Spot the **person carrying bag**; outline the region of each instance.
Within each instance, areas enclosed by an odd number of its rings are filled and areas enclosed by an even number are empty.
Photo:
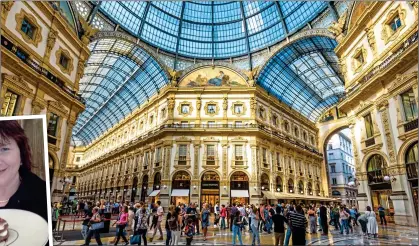
[[[123,206],[123,210],[119,219],[116,223],[117,225],[117,239],[114,245],[117,245],[121,237],[124,241],[126,246],[127,245],[130,244],[124,234],[124,230],[128,223],[128,208],[127,206]]]

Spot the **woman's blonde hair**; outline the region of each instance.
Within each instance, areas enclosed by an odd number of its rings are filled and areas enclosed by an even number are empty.
[[[174,205],[170,205],[169,207],[169,211],[172,212],[174,212],[175,208],[175,206]]]

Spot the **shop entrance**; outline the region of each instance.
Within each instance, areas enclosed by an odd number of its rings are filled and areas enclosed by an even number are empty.
[[[214,207],[216,203],[219,203],[220,196],[219,195],[220,191],[219,190],[219,180],[220,180],[219,176],[216,172],[212,171],[205,172],[201,179],[201,194],[200,198],[201,202],[200,201],[201,208],[203,203],[208,203],[211,212],[214,212]]]
[[[186,204],[184,205],[188,206],[190,199],[190,187],[191,179],[189,173],[185,171],[178,171],[173,175],[172,184],[171,200],[171,204],[177,206],[181,204]]]
[[[248,204],[249,202],[249,179],[246,173],[240,171],[236,171],[231,177],[230,184],[230,204],[239,203],[244,204]]]

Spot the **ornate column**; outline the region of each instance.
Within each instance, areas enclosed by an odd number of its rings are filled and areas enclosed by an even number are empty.
[[[76,117],[69,116],[71,117],[68,119],[67,120],[67,126],[65,138],[64,142],[63,149],[61,157],[61,163],[60,167],[61,169],[65,169],[67,165],[68,157],[68,153],[70,146],[71,137],[72,133],[72,129],[74,126],[76,121]]]
[[[223,124],[227,124],[228,123],[227,118],[228,102],[228,100],[227,95],[224,95],[223,102]]]
[[[353,155],[355,164],[355,168],[357,173],[361,172],[361,164],[359,159],[357,142],[355,136],[355,119],[351,119],[349,124],[349,128],[351,132],[351,140],[353,148]]]
[[[198,180],[199,180],[199,156],[201,155],[199,155],[201,144],[200,140],[195,140],[194,142],[193,140],[194,152],[194,162],[193,175],[193,179]]]
[[[79,58],[79,60],[77,66],[76,79],[75,77],[74,89],[75,91],[79,91],[79,82],[84,73],[86,58],[85,56],[81,55]]]
[[[384,130],[384,137],[386,142],[387,148],[388,153],[390,160],[389,166],[396,165],[397,165],[397,161],[396,158],[397,154],[395,146],[393,140],[393,136],[391,129],[391,123],[389,117],[389,109],[388,107],[389,103],[387,97],[385,97],[377,104],[377,108],[381,114],[381,118]]]
[[[367,39],[370,46],[373,52],[374,56],[377,54],[377,50],[375,37],[373,28],[374,28],[373,26],[369,26],[365,28],[365,30],[367,35]]]
[[[168,111],[168,119],[167,123],[170,124],[174,123],[173,122],[174,114],[175,100],[174,95],[170,95],[167,99]],[[146,119],[147,121],[147,118]]]
[[[196,119],[196,123],[197,125],[201,124],[201,99],[202,98],[198,97],[196,103],[197,115]]]
[[[51,51],[53,48],[56,42],[56,40],[58,36],[58,32],[56,29],[58,28],[54,25],[52,25],[48,34],[47,41],[47,43],[44,56],[43,59],[43,63],[44,63],[48,64],[49,62]],[[54,20],[53,21],[54,23]]]

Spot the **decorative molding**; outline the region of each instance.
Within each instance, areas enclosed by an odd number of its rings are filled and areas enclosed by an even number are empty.
[[[56,42],[56,40],[58,36],[58,30],[57,32],[55,25],[51,26],[50,32],[48,34],[46,48],[44,58],[44,62],[48,61],[50,57],[51,50],[52,50]]]
[[[83,34],[81,38],[82,43],[86,45],[88,45],[90,42],[91,37],[95,35],[99,30],[100,29],[93,28],[85,19],[80,16],[79,19],[80,23],[82,24]]]
[[[28,98],[32,98],[33,90],[29,87],[28,83],[25,82],[23,76],[10,75],[2,72],[1,76],[3,84],[3,87],[10,88],[16,93],[20,94]]]
[[[213,101],[208,101],[210,102],[206,102],[204,107],[205,113],[205,114],[210,116],[212,117],[216,115],[218,115],[220,109],[217,102]],[[209,106],[212,105],[215,107],[213,112],[208,112]]]
[[[2,1],[1,4],[1,15],[2,23],[4,24],[6,21],[8,14],[12,7],[14,3],[14,1]]]
[[[47,103],[48,106],[47,109],[50,112],[52,112],[58,115],[58,116],[62,118],[66,118],[68,115],[68,111],[64,105],[63,105],[61,101],[54,101],[48,100]]]
[[[391,164],[396,164],[397,160],[396,159],[396,149],[393,140],[393,135],[391,129],[391,124],[389,116],[388,107],[388,101],[386,97],[385,96],[380,105],[381,119],[383,124],[384,130],[384,136],[386,140],[387,149]]]
[[[66,50],[61,47],[59,47],[55,54],[56,56],[56,64],[60,69],[63,73],[70,75],[74,68],[72,55],[71,56],[69,51]],[[63,67],[60,63],[60,59],[63,54],[68,60],[68,64],[67,67]]]
[[[385,44],[396,39],[399,35],[401,31],[405,26],[406,10],[401,7],[401,4],[399,4],[398,7],[390,11],[387,15],[383,23],[382,24],[382,28],[381,37]],[[398,15],[401,21],[401,25],[394,33],[390,26],[390,22]]]
[[[373,52],[374,56],[377,54],[377,49],[375,36],[374,31],[374,26],[369,27],[365,28],[365,31],[367,35],[367,40]]]
[[[187,101],[182,101],[184,102],[180,102],[177,109],[178,109],[178,111],[179,115],[186,116],[192,115],[191,114],[193,110],[192,103]],[[183,105],[188,106],[188,112],[182,112],[182,107]]]
[[[82,77],[84,73],[85,65],[85,63],[87,59],[85,56],[81,55],[79,58],[77,66],[77,70],[76,75],[74,87],[77,92],[79,89],[79,82]]]
[[[42,37],[41,33],[42,29],[40,25],[38,23],[36,18],[32,15],[28,13],[22,8],[20,12],[15,15],[16,25],[16,31],[18,31],[21,35],[25,42],[32,44],[36,47],[38,47],[38,44],[42,41]],[[33,38],[28,37],[21,29],[22,25],[22,23],[25,18],[29,21],[30,24],[34,26],[35,29],[33,34]]]
[[[341,15],[337,22],[336,21],[332,22],[331,26],[328,27],[328,31],[329,31],[335,36],[338,43],[340,43],[345,36],[345,34],[343,33],[345,25],[347,13],[347,11],[345,11],[344,14]]]
[[[351,58],[351,64],[354,75],[355,74],[360,72],[365,64],[366,64],[367,52],[365,48],[361,46],[356,49],[355,50],[353,55]],[[356,58],[360,55],[362,55],[363,59],[363,62],[359,64],[357,64]]]

